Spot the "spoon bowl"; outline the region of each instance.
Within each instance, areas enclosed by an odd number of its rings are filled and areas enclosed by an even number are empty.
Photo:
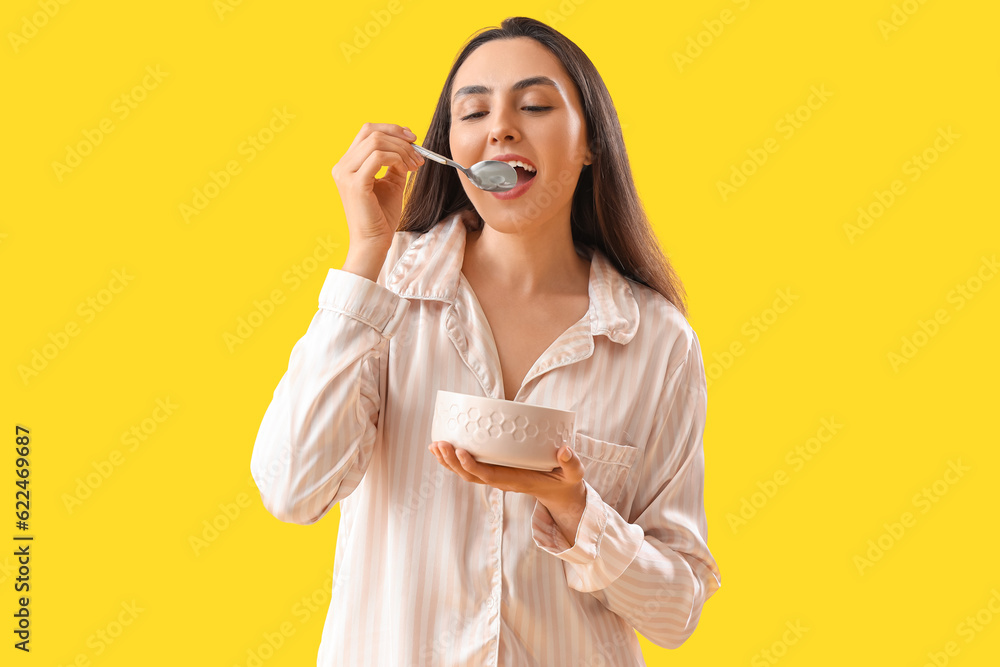
[[[512,166],[504,162],[493,160],[480,161],[467,168],[453,161],[416,144],[412,144],[413,148],[420,154],[429,159],[455,168],[464,173],[471,183],[482,190],[492,192],[505,192],[514,188],[517,184],[517,173]]]

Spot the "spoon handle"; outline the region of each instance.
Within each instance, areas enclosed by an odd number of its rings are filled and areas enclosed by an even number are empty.
[[[465,168],[453,161],[416,144],[411,144],[416,151],[425,157],[439,163],[454,167],[463,171],[464,172]]]

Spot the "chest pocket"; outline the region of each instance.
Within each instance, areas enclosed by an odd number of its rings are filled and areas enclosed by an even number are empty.
[[[578,432],[575,435],[574,450],[580,457],[585,470],[584,478],[599,494],[603,501],[616,508],[621,498],[629,471],[637,459],[639,452],[638,448],[596,439]]]

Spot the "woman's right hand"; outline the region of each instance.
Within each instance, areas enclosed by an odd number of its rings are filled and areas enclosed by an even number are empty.
[[[346,152],[333,168],[332,173],[342,201],[350,234],[350,245],[354,248],[373,248],[388,251],[401,216],[403,193],[408,171],[417,169],[425,161],[411,146],[417,135],[397,124],[365,123]],[[384,165],[388,172],[381,178],[374,177]]]

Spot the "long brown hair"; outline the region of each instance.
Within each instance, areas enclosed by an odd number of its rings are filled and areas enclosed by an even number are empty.
[[[623,275],[658,292],[687,316],[684,287],[662,251],[636,190],[617,113],[606,85],[588,56],[572,41],[545,23],[526,17],[508,17],[496,28],[484,29],[473,35],[457,57],[447,77],[422,146],[451,158],[449,134],[452,120],[450,106],[453,81],[460,66],[476,48],[491,40],[530,37],[546,47],[561,61],[578,90],[587,127],[587,142],[593,161],[582,170],[573,195],[571,211],[571,227],[574,244],[600,249]],[[407,181],[405,192],[406,201],[397,231],[426,232],[443,219],[459,211],[473,208],[454,169],[424,169]]]

